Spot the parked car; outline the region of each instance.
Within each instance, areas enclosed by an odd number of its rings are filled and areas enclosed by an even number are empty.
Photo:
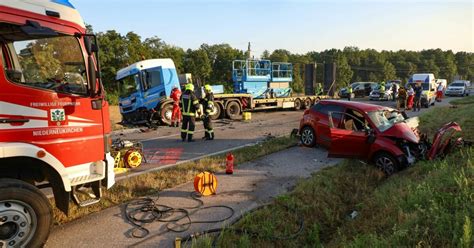
[[[424,158],[429,154],[435,154],[440,151],[437,147],[431,146],[427,140],[421,137],[417,128],[419,121],[417,117],[407,118],[406,114],[391,108],[359,102],[328,100],[322,100],[310,109],[306,110],[300,122],[299,132],[301,143],[305,146],[309,147],[320,145],[329,149],[328,156],[333,157],[354,158],[372,162],[387,175],[391,174],[413,163],[417,160]],[[433,144],[438,144],[444,132],[440,135],[436,135]],[[446,128],[460,128],[455,124]]]
[[[445,95],[448,96],[469,96],[470,92],[470,82],[468,81],[462,80],[458,80],[456,81],[455,81],[448,86],[445,92]]]
[[[371,82],[356,82],[351,84],[353,91],[354,97],[358,97],[362,98],[366,96],[369,96],[370,92],[377,86],[377,83]],[[347,87],[343,88],[339,91],[339,97],[343,98],[347,98],[348,94]]]
[[[354,88],[358,86],[360,84],[357,82],[353,82],[355,83],[352,83],[348,86],[340,89],[338,93],[338,96],[341,98],[348,98],[348,87],[352,87],[353,91],[354,89]]]
[[[381,97],[380,90],[380,86],[378,83],[377,86],[370,92],[369,96],[369,100],[393,100],[393,94],[392,87],[394,83],[396,86],[395,98],[399,97],[398,96],[398,89],[400,88],[400,84],[398,83],[392,82],[388,82],[385,86],[385,94],[382,96]]]

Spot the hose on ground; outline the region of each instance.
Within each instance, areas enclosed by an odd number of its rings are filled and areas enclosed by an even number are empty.
[[[192,224],[213,223],[218,223],[230,219],[234,214],[234,209],[228,206],[222,205],[215,205],[203,207],[204,203],[200,198],[199,200],[200,195],[195,192],[191,192],[190,198],[197,202],[196,206],[185,208],[175,208],[165,205],[156,203],[159,199],[154,200],[150,198],[143,198],[127,203],[125,207],[125,215],[127,220],[133,227],[131,231],[131,236],[135,238],[144,238],[151,232],[144,225],[157,221],[158,222],[165,222],[168,231],[177,232],[183,232],[188,230]],[[197,212],[208,209],[216,209],[219,208],[229,210],[230,214],[219,219],[214,220],[194,221],[192,220],[191,216]]]

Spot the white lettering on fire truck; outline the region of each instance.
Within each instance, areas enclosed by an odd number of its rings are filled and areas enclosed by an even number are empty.
[[[30,105],[32,107],[54,107],[75,106],[80,106],[80,102],[31,102]]]
[[[57,128],[41,130],[33,131],[33,136],[42,136],[55,135],[66,134],[83,132],[83,128],[81,127],[71,127],[69,128]]]

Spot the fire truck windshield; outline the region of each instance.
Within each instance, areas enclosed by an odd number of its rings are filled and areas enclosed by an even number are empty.
[[[31,39],[27,39],[23,36],[19,40],[8,41],[5,45],[3,51],[10,49],[10,56],[3,55],[3,59],[6,63],[5,69],[6,74],[10,81],[32,87],[56,91],[56,92],[83,95],[87,94],[87,84],[86,69],[83,54],[78,39],[72,36],[58,36],[47,38]]]

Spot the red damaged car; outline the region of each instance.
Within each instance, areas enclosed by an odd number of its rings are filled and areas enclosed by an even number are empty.
[[[304,146],[312,147],[318,144],[329,149],[328,157],[354,158],[372,162],[386,174],[389,175],[413,163],[419,159],[433,159],[436,155],[446,152],[453,144],[451,140],[453,133],[447,131],[461,131],[459,125],[455,123],[449,123],[442,127],[435,136],[432,146],[425,136],[420,135],[417,128],[419,121],[417,117],[409,118],[402,112],[386,107],[358,102],[349,101],[323,100],[306,111],[300,123],[299,133],[301,142]],[[458,138],[457,143],[464,142]]]

